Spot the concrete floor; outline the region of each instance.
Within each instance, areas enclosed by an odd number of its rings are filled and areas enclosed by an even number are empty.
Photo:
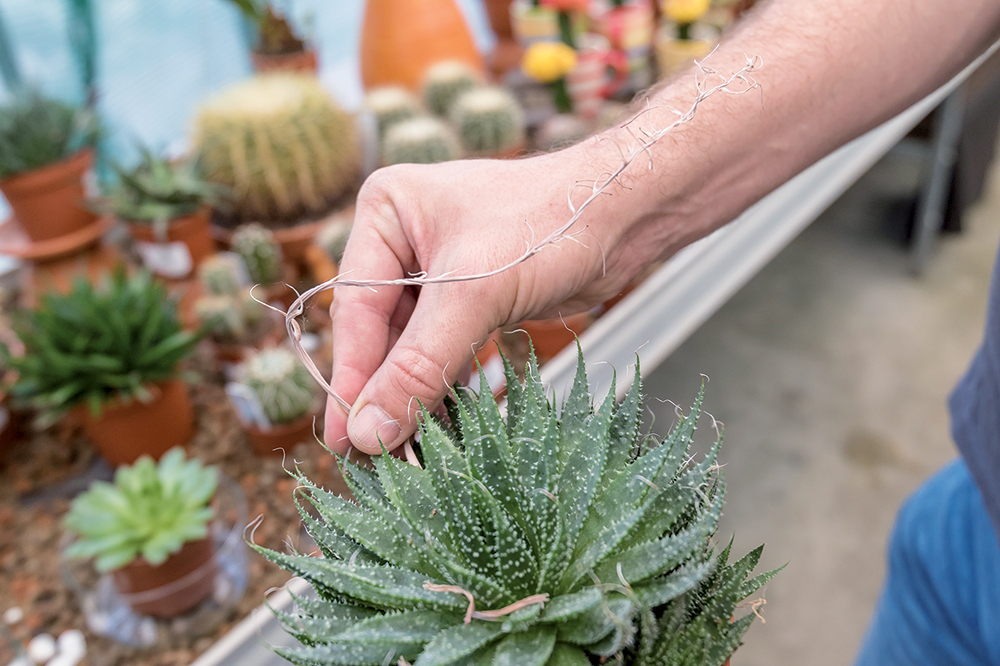
[[[735,534],[738,555],[766,541],[762,567],[789,566],[766,590],[765,625],[755,624],[734,661],[734,666],[840,666],[851,663],[882,584],[885,542],[898,506],[928,475],[957,454],[949,436],[946,396],[964,370],[980,340],[990,270],[1000,234],[1000,168],[993,171],[982,203],[967,212],[965,233],[943,238],[923,278],[912,276],[900,231],[890,229],[890,200],[911,192],[917,175],[911,161],[889,155],[798,238],[652,375],[645,385],[647,395],[689,405],[704,374],[710,377],[705,408],[727,425],[724,458],[730,491],[720,539]],[[649,399],[657,431],[663,432],[673,420],[673,405]],[[708,442],[712,431],[704,420],[699,434]]]

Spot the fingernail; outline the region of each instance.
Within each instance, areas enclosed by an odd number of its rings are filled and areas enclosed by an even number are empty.
[[[380,452],[379,442],[388,447],[394,443],[401,431],[398,423],[376,405],[368,404],[363,407],[353,420],[351,427],[351,439],[364,449],[373,452]]]

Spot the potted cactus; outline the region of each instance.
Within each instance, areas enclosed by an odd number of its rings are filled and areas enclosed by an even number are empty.
[[[296,277],[291,269],[283,263],[283,252],[273,233],[258,223],[251,223],[235,228],[230,241],[231,250],[239,256],[242,260],[252,285],[260,285],[264,300],[268,302],[277,301],[287,306],[295,299],[295,292],[287,287],[285,282],[292,283]]]
[[[198,335],[181,330],[175,303],[168,298],[164,288],[147,271],[130,278],[120,268],[97,288],[80,278],[68,294],[47,294],[15,329],[24,347],[23,355],[4,354],[7,365],[19,374],[10,391],[15,402],[38,410],[37,424],[44,428],[73,411],[97,450],[114,465],[130,464],[145,453],[157,459],[172,447],[186,445],[193,433],[193,414],[186,384],[178,378],[180,362],[194,349]]]
[[[154,155],[146,146],[140,146],[141,160],[131,171],[114,164],[119,182],[106,190],[109,211],[127,224],[147,267],[156,274],[175,279],[189,277],[200,263],[215,252],[215,244],[209,230],[209,206],[220,202],[222,192],[219,186],[203,180],[197,173],[195,164],[188,160],[169,162]]]
[[[94,225],[97,217],[84,206],[84,178],[93,165],[93,149],[97,136],[97,124],[94,114],[88,109],[78,109],[34,93],[29,93],[0,108],[0,189],[13,210],[14,218],[32,241],[38,242],[64,237]]]
[[[381,159],[384,166],[405,163],[424,164],[441,162],[456,159],[461,156],[461,147],[459,141],[451,127],[434,117],[421,116],[397,123],[389,129],[382,146]]]
[[[714,41],[695,34],[696,22],[703,18],[711,6],[710,0],[662,0],[662,8],[665,21],[657,35],[656,56],[660,76],[664,77],[676,73],[696,59],[707,55],[714,46]]]
[[[77,538],[66,550],[67,557],[93,559],[95,567],[100,573],[110,573],[117,590],[136,612],[157,617],[173,617],[191,610],[212,593],[217,570],[210,528],[213,512],[211,504],[218,482],[218,471],[194,459],[186,460],[182,448],[167,451],[158,464],[147,456],[140,457],[133,465],[117,468],[113,484],[99,481],[73,500],[63,521],[68,531]]]
[[[276,10],[268,0],[231,0],[240,10],[256,29],[257,37],[251,55],[254,70],[258,72],[285,71],[315,74],[318,69],[318,59],[315,50],[307,46],[303,39],[296,34],[286,16]]]
[[[301,265],[305,251],[322,222],[322,218],[336,208],[359,183],[361,164],[361,152],[354,119],[338,106],[314,78],[284,74],[270,74],[256,77],[227,89],[210,100],[202,107],[195,120],[194,144],[205,179],[226,186],[230,193],[227,215],[218,217],[223,224],[219,237],[228,243],[230,229],[244,222],[261,221],[274,231],[286,260]]]
[[[460,139],[463,149],[467,154],[488,157],[509,157],[514,155],[524,147],[524,115],[516,99],[504,89],[496,87],[483,87],[463,93],[451,107],[450,120]]]
[[[322,489],[296,471],[296,500],[304,523],[323,553],[320,557],[255,548],[267,558],[310,583],[317,597],[297,597],[296,612],[275,611],[279,620],[303,645],[275,650],[295,664],[501,664],[560,666],[693,664],[719,666],[736,650],[755,616],[743,601],[774,576],[774,571],[752,576],[763,547],[731,563],[731,545],[717,550],[714,541],[726,486],[717,458],[720,442],[699,462],[690,448],[702,397],[661,444],[640,432],[641,401],[638,375],[622,405],[614,405],[614,387],[605,401],[593,405],[581,357],[575,384],[559,412],[551,404],[534,361],[528,364],[525,383],[520,383],[507,363],[507,415],[502,415],[492,394],[459,390],[448,406],[449,422],[423,411],[416,467],[389,454],[376,457],[374,472],[338,457],[343,476],[356,498],[356,505]]]
[[[419,101],[414,95],[404,88],[396,86],[385,86],[374,89],[365,95],[364,106],[375,118],[378,136],[380,145],[389,128],[401,121],[420,115],[422,112]]]
[[[279,455],[290,450],[297,444],[311,439],[313,435],[313,412],[316,402],[316,395],[312,378],[295,353],[285,347],[273,347],[256,352],[244,362],[239,371],[239,381],[251,391],[259,408],[256,419],[252,421],[243,416],[241,420],[255,452],[261,456]],[[237,409],[238,414],[244,415],[244,409]]]
[[[425,106],[431,113],[440,117],[448,117],[451,107],[461,94],[479,86],[483,84],[482,75],[463,61],[445,61],[437,63],[428,69],[423,81],[421,89],[422,98]]]
[[[195,316],[201,324],[203,334],[212,343],[214,355],[220,363],[238,363],[243,361],[247,348],[262,345],[274,328],[274,323],[266,308],[252,298],[249,290],[238,276],[232,261],[217,255],[206,260],[199,270],[199,278],[204,295],[194,302]]]

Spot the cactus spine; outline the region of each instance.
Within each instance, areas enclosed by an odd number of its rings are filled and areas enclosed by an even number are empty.
[[[449,114],[452,105],[461,94],[482,84],[482,80],[477,72],[461,61],[445,61],[436,64],[428,70],[422,85],[422,95],[425,106],[431,113],[443,117]]]
[[[336,105],[314,78],[287,74],[268,74],[256,77],[227,89],[207,102],[196,117],[194,142],[206,179],[230,187],[234,217],[239,221],[257,220],[296,221],[303,216],[324,214],[346,192],[355,185],[360,172],[360,148],[353,119]]]
[[[270,348],[258,352],[246,361],[243,367],[243,380],[255,393],[269,421],[274,425],[280,425],[292,422],[309,412],[314,400],[313,381],[308,371],[292,351],[285,348]]]
[[[388,132],[382,150],[382,160],[385,165],[405,163],[433,163],[446,161],[458,158],[461,152],[458,140],[451,128],[439,120],[429,117],[418,117],[395,124]]]
[[[279,281],[282,276],[282,259],[281,250],[270,231],[258,223],[251,223],[237,228],[232,235],[231,244],[232,249],[242,258],[251,281],[257,284],[271,284]]]
[[[464,92],[451,107],[450,119],[459,136],[464,150],[468,153],[484,155],[495,155],[518,147],[524,141],[524,120],[521,108],[512,95],[501,88],[493,87],[485,87]]]

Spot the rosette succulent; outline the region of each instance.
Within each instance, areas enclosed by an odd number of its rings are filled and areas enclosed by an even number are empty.
[[[717,459],[719,443],[698,463],[690,450],[702,396],[663,443],[640,433],[640,387],[638,375],[622,404],[615,406],[613,386],[604,402],[592,403],[581,356],[574,387],[559,411],[549,402],[534,359],[528,363],[525,383],[519,384],[509,362],[506,417],[489,391],[477,396],[461,388],[448,406],[449,420],[423,412],[416,467],[389,454],[376,457],[374,471],[341,459],[343,474],[357,503],[332,495],[298,473],[297,503],[304,522],[322,551],[321,557],[256,548],[268,558],[309,582],[316,595],[296,598],[298,610],[275,614],[302,646],[276,649],[289,662],[305,665],[378,665],[590,666],[594,664],[649,666],[676,664],[720,666],[736,648],[755,616],[736,607],[776,573],[751,576],[762,548],[731,564],[729,546],[717,552],[712,543],[721,512],[725,485]]]

